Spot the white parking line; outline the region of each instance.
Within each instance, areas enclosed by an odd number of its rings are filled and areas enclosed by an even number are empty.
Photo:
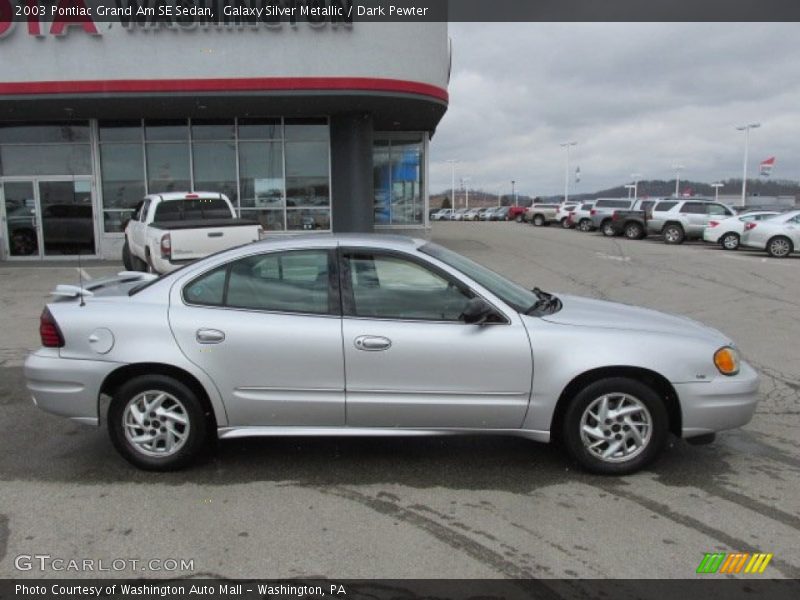
[[[85,269],[81,268],[76,268],[76,269],[84,280],[88,281],[92,281],[93,279],[86,271]]]
[[[628,262],[632,259],[628,256],[610,255],[605,253],[599,252],[595,252],[595,255],[601,258],[608,260],[614,260],[624,262]]]

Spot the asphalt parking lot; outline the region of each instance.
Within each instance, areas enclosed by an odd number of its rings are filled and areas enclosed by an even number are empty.
[[[34,409],[23,386],[21,362],[27,349],[38,346],[37,320],[48,291],[58,282],[75,282],[75,265],[0,267],[0,577],[56,577],[64,573],[14,570],[14,558],[21,554],[46,554],[63,558],[194,559],[194,570],[175,573],[122,571],[103,575],[137,576],[465,578],[692,577],[705,551],[773,552],[769,576],[800,578],[800,404],[800,257],[770,261],[760,253],[724,251],[691,244],[671,248],[657,240],[633,241],[513,223],[444,223],[435,224],[432,238],[487,265],[525,285],[645,306],[694,317],[728,333],[763,376],[761,404],[753,421],[743,429],[722,434],[712,446],[694,447],[675,439],[663,457],[643,473],[623,478],[603,478],[576,472],[554,448],[514,438],[244,440],[221,443],[213,459],[177,474],[145,473],[133,469],[115,453],[104,431],[79,426]],[[83,265],[92,278],[119,270],[118,264]],[[98,574],[68,573],[71,578]]]

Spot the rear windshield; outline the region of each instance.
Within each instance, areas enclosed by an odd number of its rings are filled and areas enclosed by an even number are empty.
[[[655,206],[654,211],[658,212],[661,211],[667,211],[671,209],[679,203],[676,201],[664,201],[660,202]]]
[[[598,200],[595,205],[595,207],[600,208],[629,208],[632,202],[625,200]]]
[[[182,199],[163,201],[157,206],[153,221],[158,222],[202,219],[203,220],[231,218],[231,212],[226,202],[221,198],[199,198],[195,199]]]

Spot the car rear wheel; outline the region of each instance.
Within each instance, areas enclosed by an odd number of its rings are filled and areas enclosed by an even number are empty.
[[[663,229],[664,241],[668,244],[682,244],[685,239],[685,233],[682,227],[677,224],[669,224]]]
[[[569,222],[568,218],[564,217],[566,218],[562,218],[560,222],[562,228],[569,229],[571,226]]]
[[[133,271],[134,269],[132,258],[127,240],[124,243],[122,251],[122,261],[124,266],[127,271]]]
[[[624,475],[638,471],[657,457],[666,442],[668,431],[668,417],[663,401],[650,387],[634,379],[617,377],[599,380],[586,386],[574,397],[564,416],[562,438],[569,455],[584,469],[594,473],[608,475]]]
[[[515,222],[520,223],[523,221],[522,215],[520,215],[518,214],[515,218]]]
[[[624,229],[624,234],[627,239],[637,240],[643,238],[643,228],[637,223],[633,222],[627,224]]]
[[[615,237],[616,233],[610,220],[605,220],[601,226],[601,230],[604,236],[609,237]]]
[[[722,236],[720,243],[723,249],[728,250],[734,250],[738,249],[740,242],[739,235],[733,232],[729,232]]]
[[[146,375],[133,378],[122,385],[114,394],[108,413],[108,426],[112,442],[120,454],[133,465],[144,470],[167,471],[180,469],[188,465],[206,446],[209,428],[204,409],[196,394],[187,386],[172,377],[160,375]]]
[[[590,219],[582,219],[579,223],[579,229],[584,232],[586,232],[591,231],[592,227],[592,223]]]
[[[790,239],[784,236],[777,236],[769,240],[766,247],[768,253],[771,257],[778,258],[784,258],[793,252],[793,247]]]
[[[533,218],[533,225],[539,227],[543,226],[545,223],[544,217],[541,215],[535,215]]]

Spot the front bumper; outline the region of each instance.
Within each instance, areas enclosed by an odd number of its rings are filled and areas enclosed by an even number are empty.
[[[682,436],[686,438],[743,426],[751,420],[759,400],[758,391],[760,380],[758,373],[748,364],[742,360],[739,374],[731,377],[720,376],[708,382],[677,383],[673,385],[680,400],[682,416]]]
[[[704,241],[710,243],[719,243],[720,233],[708,228],[704,229],[703,238]]]
[[[120,365],[112,362],[60,358],[57,350],[43,348],[29,355],[24,364],[24,371],[27,389],[31,392],[34,404],[42,410],[80,422],[95,425],[99,425],[99,395],[102,384],[106,377]]]

